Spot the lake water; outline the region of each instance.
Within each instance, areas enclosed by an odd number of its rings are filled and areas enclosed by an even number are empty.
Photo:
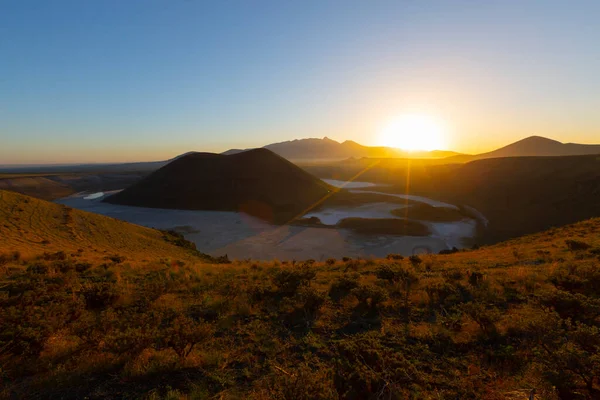
[[[400,204],[394,203],[377,202],[353,207],[344,207],[326,208],[311,212],[305,215],[305,217],[318,217],[322,223],[328,225],[334,225],[343,219],[354,217],[374,219],[381,218],[400,218],[391,214],[391,210],[407,207]],[[451,222],[439,222],[419,221],[428,226],[431,232],[430,238],[440,239],[446,244],[447,248],[457,247],[461,248],[465,239],[471,238],[475,235],[477,226],[477,220],[466,218],[464,220]],[[424,197],[413,195],[388,193],[374,190],[356,190],[362,188],[371,188],[377,186],[382,186],[368,182],[350,182],[331,180],[323,180],[335,186],[348,188],[354,186],[348,191],[356,193],[369,193],[385,195],[392,197],[405,199],[428,204],[434,207],[442,207],[456,209],[458,206]]]
[[[104,192],[97,192],[83,197],[84,200],[92,200],[101,198],[105,195]]]
[[[449,223],[433,223],[425,222],[433,233],[427,237],[384,235],[360,235],[348,230],[295,226],[278,226],[242,213],[219,211],[202,211],[159,209],[115,205],[102,202],[102,198],[118,191],[89,194],[78,194],[56,201],[71,207],[115,218],[139,225],[160,229],[173,229],[180,232],[189,240],[194,242],[200,251],[216,256],[227,254],[231,259],[282,260],[302,260],[309,259],[324,260],[328,258],[355,257],[384,257],[390,253],[410,255],[423,249],[434,252],[453,247],[462,247],[463,239],[474,236],[476,225],[475,219]],[[352,217],[375,218],[393,218],[389,211],[403,206],[399,204],[380,202],[350,208],[338,208],[322,210],[305,215],[319,217],[323,223],[333,225],[343,218]],[[406,198],[438,206],[455,206],[416,196]],[[378,186],[368,182],[352,182],[354,188]],[[385,193],[395,197],[405,196]]]
[[[387,185],[382,185],[370,182],[356,181],[346,181],[330,179],[321,179],[325,182],[333,186],[340,188],[353,189],[360,188],[364,188],[380,186],[389,186]]]
[[[426,197],[413,195],[401,194],[396,194],[384,192],[363,190],[350,190],[350,192],[361,193],[367,193],[382,194],[387,195],[393,197],[411,200],[428,204],[434,207],[444,207],[448,208],[457,209],[458,207],[454,205],[434,200]]]

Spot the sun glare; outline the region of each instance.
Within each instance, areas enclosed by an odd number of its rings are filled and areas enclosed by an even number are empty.
[[[446,136],[446,130],[444,124],[431,116],[420,114],[406,114],[398,117],[389,122],[380,133],[379,142],[385,146],[398,148],[410,151],[427,151],[441,149],[445,149]]]

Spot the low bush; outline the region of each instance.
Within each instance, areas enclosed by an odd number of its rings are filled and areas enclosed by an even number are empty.
[[[569,239],[570,240],[566,240],[567,247],[572,251],[576,251],[585,250],[589,249],[592,246],[582,241],[575,240]]]

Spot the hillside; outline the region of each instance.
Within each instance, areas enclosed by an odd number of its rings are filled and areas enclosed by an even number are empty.
[[[299,139],[277,143],[270,144],[263,147],[289,160],[296,162],[320,162],[340,160],[353,157],[356,158],[368,157],[373,158],[443,158],[457,155],[457,152],[437,150],[433,151],[409,152],[394,148],[384,147],[376,147],[364,146],[352,141],[348,140],[341,143],[326,137],[322,139],[313,138],[305,139]],[[222,153],[226,155],[235,154],[247,150],[236,149],[232,149]]]
[[[440,167],[432,168],[429,179],[425,176],[412,178],[411,182],[412,192],[442,197],[456,204],[465,204],[475,208],[485,215],[489,222],[488,228],[481,239],[485,242],[491,243],[572,223],[600,215],[600,156],[575,156],[573,157],[533,157],[490,159],[471,162],[456,169]]]
[[[4,190],[11,191],[35,197],[46,200],[52,200],[68,196],[76,192],[72,188],[65,184],[54,180],[52,175],[22,174],[0,174],[0,190]]]
[[[376,182],[393,186],[377,188],[380,191],[416,194],[459,205],[466,205],[476,208],[490,221],[480,240],[485,243],[491,243],[583,220],[588,218],[600,216],[600,158],[596,156],[571,156],[567,157],[521,157],[485,159],[462,164],[435,165],[416,160],[362,160],[327,166],[304,167],[310,172],[322,178],[347,179],[358,176],[357,180]]]
[[[493,151],[474,155],[459,155],[448,158],[447,162],[465,162],[483,159],[509,157],[524,157],[563,156],[586,155],[600,154],[600,144],[588,144],[562,143],[558,141],[538,136],[531,136]]]
[[[78,259],[88,262],[100,262],[114,255],[122,256],[133,262],[150,259],[169,258],[175,260],[198,260],[198,257],[187,249],[175,246],[167,241],[176,242],[177,238],[155,230],[123,222],[115,219],[70,208],[8,191],[0,191],[0,253],[19,252],[21,256],[26,258],[43,253],[64,252],[68,254],[75,254]]]
[[[277,223],[283,223],[300,215],[328,195],[333,188],[281,157],[264,148],[231,155],[222,155],[207,153],[192,153],[177,159],[135,184],[105,200],[110,203],[145,207],[179,209],[241,211]]]
[[[32,173],[0,173],[0,190],[5,190],[23,194],[45,200],[51,201],[69,196],[78,192],[98,192],[115,190],[119,190],[136,182],[149,173],[148,171],[131,171],[109,172],[102,170],[93,172],[65,172],[43,173],[36,174]]]
[[[75,212],[79,235],[67,236],[51,214],[41,219],[40,207],[53,209],[46,203],[2,192],[3,238],[6,234],[24,250],[42,237],[19,242],[21,225],[52,233],[53,251],[64,245],[64,253],[33,256],[10,253],[0,255],[0,398],[123,399],[192,399],[197,398],[327,400],[437,398],[526,399],[597,399],[600,389],[600,323],[598,310],[600,298],[600,218],[473,251],[405,258],[393,255],[381,260],[329,260],[324,263],[237,262],[218,266],[195,261],[169,262],[174,253],[163,246],[156,232]],[[121,251],[123,241],[135,246],[125,262],[114,257],[83,265],[71,249],[86,244],[86,238],[96,238],[109,255]],[[24,224],[31,218],[12,216],[15,207],[23,207],[37,224]]]

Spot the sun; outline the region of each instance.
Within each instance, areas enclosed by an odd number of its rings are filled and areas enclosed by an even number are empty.
[[[379,142],[385,146],[398,148],[409,151],[428,151],[441,149],[445,149],[446,137],[447,132],[444,123],[429,115],[423,114],[406,114],[397,117],[386,124],[379,135]]]

